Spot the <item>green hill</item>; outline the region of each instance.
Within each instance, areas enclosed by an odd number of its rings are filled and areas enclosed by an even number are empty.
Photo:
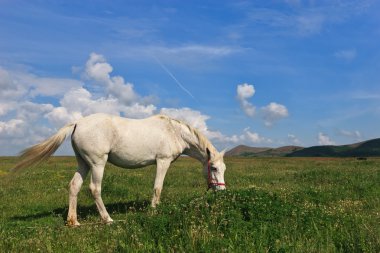
[[[226,152],[226,156],[254,157],[279,157],[283,156],[292,157],[371,157],[380,156],[380,138],[361,142],[348,145],[336,145],[314,146],[306,148],[301,147],[297,146],[286,146],[277,148],[257,147],[250,147],[242,145],[236,147]]]
[[[287,156],[292,157],[367,157],[380,156],[380,138],[376,139],[370,140],[363,142],[349,145],[333,146],[315,146],[296,151],[287,155]]]
[[[303,147],[295,146],[285,146],[277,148],[259,147],[250,147],[242,145],[240,145],[226,152],[226,156],[230,156],[251,157],[277,157],[286,156],[286,155],[301,149],[303,149]]]

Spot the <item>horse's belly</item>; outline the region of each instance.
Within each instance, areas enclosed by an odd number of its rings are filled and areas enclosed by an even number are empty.
[[[109,162],[117,166],[125,168],[139,168],[154,164],[156,163],[156,161],[155,157],[141,157],[125,154],[110,153],[108,159]]]

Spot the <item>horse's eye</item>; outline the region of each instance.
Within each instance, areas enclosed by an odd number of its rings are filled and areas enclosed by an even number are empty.
[[[213,167],[211,167],[211,171],[212,171],[216,172],[217,170],[217,168]]]

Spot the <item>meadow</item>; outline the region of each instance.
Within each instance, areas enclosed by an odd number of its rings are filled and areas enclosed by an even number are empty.
[[[206,191],[206,183],[199,163],[191,158],[182,157],[172,164],[166,177],[160,206],[154,210],[149,206],[155,172],[154,166],[136,170],[126,170],[108,164],[103,182],[102,196],[107,208],[115,222],[110,225],[99,224],[100,219],[88,188],[89,177],[84,184],[78,198],[78,210],[81,227],[71,228],[65,226],[68,204],[68,184],[75,171],[76,163],[74,157],[54,157],[37,167],[14,173],[7,172],[16,162],[15,157],[1,157],[0,162],[0,252],[380,252],[380,158],[371,158],[364,161],[348,158],[225,158],[227,169],[225,176],[228,190],[221,192]]]

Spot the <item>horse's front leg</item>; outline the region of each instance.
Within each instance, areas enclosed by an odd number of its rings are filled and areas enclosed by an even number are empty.
[[[160,197],[163,186],[164,179],[167,171],[170,165],[171,161],[170,159],[158,159],[156,160],[157,164],[156,175],[154,186],[154,191],[152,200],[151,205],[152,207],[156,207],[160,202]]]

